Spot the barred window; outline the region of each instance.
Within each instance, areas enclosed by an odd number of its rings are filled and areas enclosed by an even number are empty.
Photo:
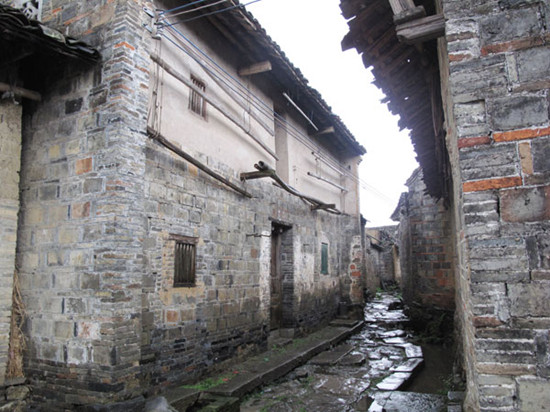
[[[189,97],[189,109],[204,118],[206,118],[206,103],[204,99],[200,94],[195,91],[191,89]],[[206,89],[205,83],[197,78],[191,74],[191,80],[194,86],[198,89],[204,93]]]
[[[328,274],[328,244],[326,243],[322,243],[321,246],[321,274]]]
[[[197,239],[195,238],[178,237],[175,242],[174,263],[174,287],[191,287],[196,285],[196,247]]]

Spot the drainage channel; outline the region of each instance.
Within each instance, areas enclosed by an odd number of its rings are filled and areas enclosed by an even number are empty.
[[[415,378],[424,367],[425,361],[422,348],[412,343],[414,336],[407,329],[408,318],[404,314],[400,299],[392,294],[387,293],[379,295],[367,304],[365,310],[365,322],[362,330],[335,347],[319,354],[278,380],[247,395],[241,401],[240,412],[286,412],[293,411],[302,412],[319,411],[326,412],[365,411],[380,412],[384,411],[433,412],[460,411],[460,396],[453,394],[451,403],[443,388],[434,384],[432,389],[423,392],[437,391],[441,393],[419,393],[423,391],[407,392],[407,387],[414,384]],[[441,383],[444,379],[424,369],[424,380],[436,379]],[[436,362],[437,373],[441,373],[440,363]]]

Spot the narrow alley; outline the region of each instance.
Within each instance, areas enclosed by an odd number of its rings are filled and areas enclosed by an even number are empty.
[[[425,346],[426,350],[414,343],[420,339],[411,329],[400,297],[395,293],[379,293],[366,305],[364,321],[354,324],[342,320],[333,322],[328,328],[304,338],[276,342],[269,351],[232,368],[231,372],[174,391],[168,398],[174,408],[180,411],[240,411],[244,412],[331,411],[402,411],[421,412],[460,411],[461,393],[451,391],[453,354],[451,348],[433,344]],[[316,349],[326,342],[324,351]],[[332,329],[341,329],[337,334],[331,333]],[[350,331],[346,336],[342,329]]]
[[[266,411],[276,412],[291,411],[399,411],[438,412],[447,410],[447,398],[452,370],[452,352],[447,348],[448,358],[426,370],[422,348],[412,343],[415,337],[407,327],[409,320],[404,313],[400,299],[393,294],[379,294],[365,307],[365,322],[362,330],[337,346],[316,356],[275,383],[261,389],[247,397],[241,406],[241,412]],[[415,384],[415,378],[425,371],[424,380],[429,380],[433,393],[401,392]],[[461,410],[454,408],[451,404],[449,411]]]

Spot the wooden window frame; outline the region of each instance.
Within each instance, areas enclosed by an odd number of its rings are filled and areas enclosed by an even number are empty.
[[[196,287],[196,246],[198,242],[198,238],[176,235],[172,235],[169,239],[174,241],[174,267],[173,286],[174,288],[187,287]]]
[[[192,89],[190,89],[189,99],[189,103],[188,108],[194,113],[198,115],[204,119],[206,119],[206,102],[203,96],[198,93]],[[206,92],[206,85],[204,81],[193,75],[191,75],[191,81],[195,87],[196,87],[204,93]]]

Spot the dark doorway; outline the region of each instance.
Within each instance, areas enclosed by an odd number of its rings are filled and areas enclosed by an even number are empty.
[[[289,226],[278,223],[272,222],[271,241],[271,263],[270,272],[271,294],[270,317],[270,330],[279,329],[286,326],[285,318],[288,317],[289,302],[292,305],[292,295],[288,293],[293,290],[292,257],[292,246],[291,231]]]

